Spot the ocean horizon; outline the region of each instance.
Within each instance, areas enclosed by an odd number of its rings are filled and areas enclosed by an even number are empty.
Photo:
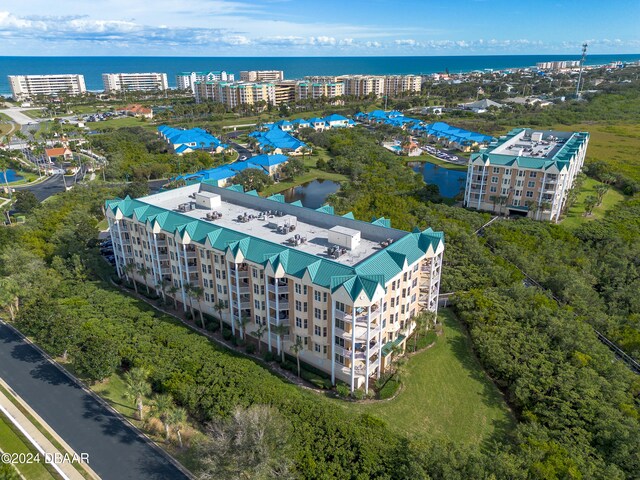
[[[87,89],[91,91],[103,91],[101,74],[105,73],[166,72],[170,88],[176,86],[176,76],[179,72],[192,71],[224,70],[239,76],[240,70],[283,70],[286,79],[298,79],[311,75],[381,74],[427,74],[447,71],[457,73],[488,69],[499,70],[530,67],[539,62],[562,60],[579,60],[581,55],[540,55],[415,56],[291,57],[171,57],[149,56],[78,56],[70,57],[6,56],[0,57],[0,95],[11,95],[7,75],[63,74],[84,74]],[[606,64],[616,61],[629,62],[640,61],[640,54],[612,54],[588,55],[585,64],[590,65]]]

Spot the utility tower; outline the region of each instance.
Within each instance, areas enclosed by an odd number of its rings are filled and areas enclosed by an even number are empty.
[[[582,56],[580,62],[580,66],[579,75],[576,88],[576,98],[580,98],[581,82],[583,71],[584,63],[586,58],[586,54],[588,45],[589,44],[585,43],[582,46]]]

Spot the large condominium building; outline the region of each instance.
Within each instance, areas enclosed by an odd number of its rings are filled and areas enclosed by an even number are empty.
[[[62,74],[58,75],[9,75],[8,77],[14,101],[40,95],[52,95],[59,94],[78,95],[86,93],[86,87],[83,75],[73,74]]]
[[[275,82],[284,80],[284,72],[276,70],[260,70],[256,71],[240,71],[240,80],[246,82]]]
[[[287,80],[283,81],[275,82],[275,105],[279,105],[293,103],[296,99],[296,90],[298,82],[291,80]]]
[[[538,69],[547,70],[561,70],[565,69],[578,68],[580,65],[580,61],[576,60],[572,60],[568,61],[558,61],[540,62],[536,64]]]
[[[217,82],[221,81],[226,82],[233,82],[235,79],[234,74],[223,71],[211,71],[207,72],[181,72],[176,76],[177,88],[181,90],[191,90],[195,95],[195,86],[196,82]]]
[[[415,327],[414,317],[424,310],[437,311],[444,241],[443,233],[430,230],[407,232],[390,228],[388,220],[380,219],[371,223],[354,220],[352,215],[336,216],[328,205],[315,210],[284,202],[282,195],[264,198],[244,192],[236,186],[221,189],[208,181],[138,199],[111,200],[106,202],[106,214],[113,243],[118,273],[159,290],[157,294],[171,297],[186,312],[191,301],[189,285],[199,285],[205,294],[192,302],[204,313],[223,319],[235,335],[256,342],[256,330],[267,331],[260,339],[269,351],[290,354],[293,344],[303,344],[300,360],[327,373],[334,383],[339,380],[348,383],[352,390],[368,385],[367,379],[375,379],[389,367],[395,347],[404,348],[405,340]],[[138,269],[126,268],[132,262]]]
[[[166,73],[103,73],[102,78],[105,92],[130,91],[163,91],[168,89],[167,77]]]
[[[471,155],[468,166],[464,203],[466,207],[501,213],[527,215],[532,218],[542,220],[558,221],[566,201],[567,195],[583,165],[590,134],[583,132],[539,131],[531,129],[515,129],[491,143],[486,149]]]
[[[343,97],[344,93],[344,84],[339,82],[335,83],[324,83],[318,82],[314,83],[310,82],[298,82],[296,94],[297,99],[311,99]]]
[[[222,103],[230,109],[245,104],[255,104],[261,101],[274,105],[276,104],[276,92],[275,85],[271,83],[219,82],[196,82],[195,87],[195,95],[196,103],[200,103],[207,100],[210,100]]]
[[[422,82],[422,77],[418,75],[344,75],[342,76],[316,76],[306,77],[307,81],[313,83],[342,84],[343,94],[359,97],[367,96],[372,94],[378,96],[388,95],[397,96],[403,93],[420,93]]]

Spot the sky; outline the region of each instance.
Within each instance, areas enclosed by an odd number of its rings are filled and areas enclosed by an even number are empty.
[[[220,56],[334,56],[568,54],[578,54],[582,43],[589,42],[589,53],[640,53],[640,0],[616,0],[609,2],[590,0],[538,0],[534,1],[494,0],[142,0],[0,0],[0,55],[72,56],[81,55]]]

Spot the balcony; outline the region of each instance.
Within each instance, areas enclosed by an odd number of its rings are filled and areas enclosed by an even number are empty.
[[[238,278],[241,279],[247,278],[249,277],[249,273],[248,270],[239,270],[238,273]],[[234,280],[235,278],[235,269],[232,268],[230,270],[231,276]]]
[[[288,284],[285,283],[281,284],[279,283],[277,286],[273,284],[268,284],[268,290],[269,292],[278,293],[287,293],[288,291]]]

